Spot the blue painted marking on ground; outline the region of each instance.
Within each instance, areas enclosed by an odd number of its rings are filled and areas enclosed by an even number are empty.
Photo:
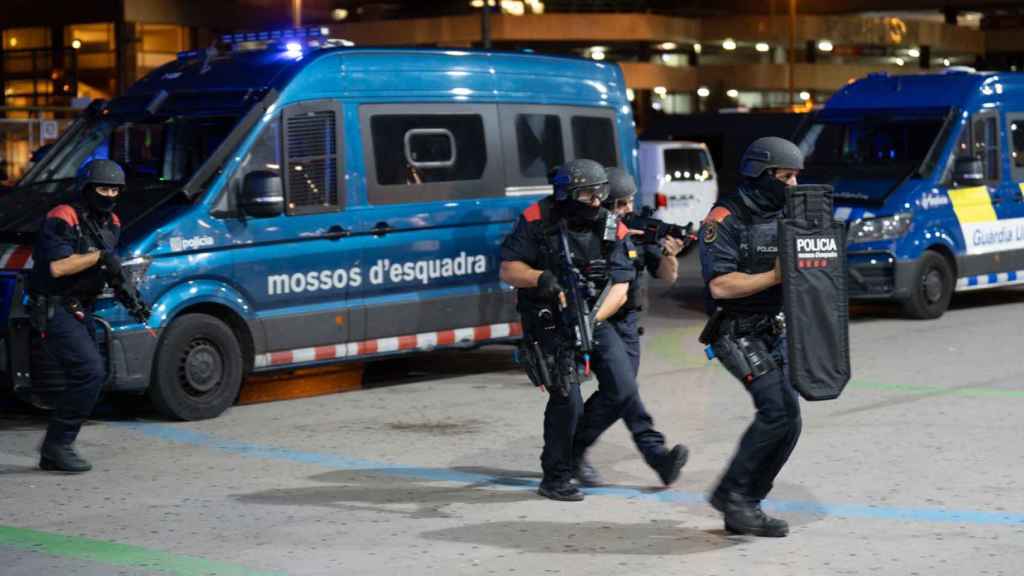
[[[115,425],[140,432],[147,436],[170,442],[218,450],[233,454],[264,459],[307,463],[338,470],[364,470],[392,476],[444,482],[453,482],[528,490],[536,489],[538,483],[536,479],[504,477],[439,468],[425,468],[383,463],[323,453],[296,451],[275,447],[250,444],[216,437],[169,425],[149,423],[119,423]],[[950,523],[986,525],[1024,525],[1024,514],[935,508],[908,508],[851,504],[824,504],[812,502],[775,500],[769,499],[764,502],[764,507],[769,510],[855,519],[896,520],[915,522]],[[676,490],[645,490],[634,488],[610,486],[584,489],[585,494],[616,497],[636,500],[684,504],[703,504],[706,500],[703,494]]]

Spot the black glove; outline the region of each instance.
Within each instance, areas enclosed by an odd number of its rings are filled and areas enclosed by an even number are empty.
[[[538,279],[537,293],[540,298],[548,300],[556,298],[564,289],[558,282],[557,276],[549,270],[545,270]]]
[[[122,266],[120,258],[113,252],[109,250],[103,250],[100,255],[99,262],[106,271],[108,278],[120,278],[122,274]]]

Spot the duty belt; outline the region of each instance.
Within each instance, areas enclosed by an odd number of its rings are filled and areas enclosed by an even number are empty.
[[[730,315],[724,323],[724,327],[726,331],[734,335],[748,335],[752,334],[778,336],[785,332],[785,318],[784,313],[780,312],[774,315],[768,314],[758,314],[739,316],[734,316]]]

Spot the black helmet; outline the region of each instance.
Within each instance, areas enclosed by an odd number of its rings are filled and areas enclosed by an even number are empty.
[[[89,162],[80,169],[77,176],[77,185],[79,193],[88,207],[99,213],[110,213],[116,204],[117,196],[105,196],[97,193],[96,186],[115,186],[119,189],[125,188],[125,175],[120,166],[114,161],[103,159],[97,159]]]
[[[606,167],[609,191],[607,200],[614,200],[636,196],[637,190],[635,181],[631,175],[624,169],[617,167]]]
[[[751,143],[742,156],[739,170],[741,175],[751,178],[758,178],[766,169],[777,168],[796,170],[803,170],[804,164],[803,154],[797,146],[788,140],[777,137],[762,137]]]
[[[112,186],[125,187],[125,176],[123,170],[116,162],[105,159],[95,159],[82,166],[77,175],[77,183],[80,190],[84,189],[87,185],[100,186]]]
[[[575,159],[559,167],[554,173],[551,180],[554,190],[555,200],[560,201],[578,198],[578,194],[582,191],[590,189],[603,201],[608,196],[608,178],[604,168],[600,163],[589,159]]]

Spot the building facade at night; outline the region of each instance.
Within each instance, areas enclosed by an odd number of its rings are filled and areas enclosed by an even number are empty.
[[[756,0],[635,1],[445,0],[433,2],[386,0],[238,0],[223,2],[188,0],[120,0],[87,3],[58,0],[12,0],[1,17],[0,103],[6,119],[71,117],[59,109],[80,106],[91,99],[112,97],[149,71],[174,58],[177,52],[210,45],[219,33],[307,25],[327,26],[334,37],[346,38],[359,45],[473,47],[565,54],[618,63],[623,69],[640,125],[652,113],[682,114],[723,109],[807,110],[849,81],[872,72],[909,73],[962,65],[1011,70],[1024,69],[1024,50],[1017,39],[1024,28],[1024,9],[1016,3],[997,0]],[[33,135],[25,144],[5,144],[4,159],[24,158],[47,139]]]

